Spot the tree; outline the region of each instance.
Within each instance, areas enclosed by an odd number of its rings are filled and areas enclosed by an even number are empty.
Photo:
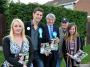
[[[8,6],[9,0],[0,0],[0,13],[3,14],[4,14]]]

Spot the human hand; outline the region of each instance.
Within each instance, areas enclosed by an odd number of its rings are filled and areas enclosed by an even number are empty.
[[[22,61],[24,60],[24,55],[23,54],[19,54],[19,60]]]
[[[60,39],[57,37],[55,41],[55,45],[56,44],[60,43]]]
[[[51,51],[45,51],[45,55],[48,56],[49,56],[50,53],[51,55]]]

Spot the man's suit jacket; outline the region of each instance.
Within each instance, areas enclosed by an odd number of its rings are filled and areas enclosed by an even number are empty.
[[[46,36],[48,39],[46,40],[50,40],[49,30],[47,25],[44,26]],[[57,37],[59,37],[59,28],[54,25],[53,26],[53,32],[57,32]]]
[[[41,28],[42,30],[42,38],[39,37],[40,33],[39,35],[39,31],[38,33],[38,47],[40,51],[40,47],[41,43],[43,43],[47,42],[46,38],[47,40],[46,36],[43,25],[40,23],[39,22],[38,28]],[[31,29],[32,27],[30,26],[34,26],[30,23],[32,22],[27,22],[25,25],[25,34],[31,37]]]

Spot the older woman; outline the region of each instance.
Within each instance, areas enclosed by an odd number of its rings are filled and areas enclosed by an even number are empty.
[[[31,64],[28,63],[28,60],[30,62],[31,61],[32,51],[32,47],[30,38],[25,36],[24,24],[23,23],[20,19],[13,19],[12,23],[11,24],[10,34],[9,35],[4,37],[2,41],[3,49],[5,60],[4,64],[3,62],[3,67],[26,67]]]

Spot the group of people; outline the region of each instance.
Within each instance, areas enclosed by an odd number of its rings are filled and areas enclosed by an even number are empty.
[[[56,23],[56,18],[54,14],[52,13],[47,14],[46,17],[46,25],[43,25],[41,21],[43,16],[44,11],[43,10],[42,8],[38,7],[34,9],[32,16],[33,17],[31,21],[24,24],[22,20],[17,18],[13,19],[13,21],[12,21],[9,35],[4,37],[2,41],[3,49],[5,60],[2,66],[5,67],[61,67],[60,64],[62,60],[62,58],[64,58],[66,65],[66,67],[77,67],[77,62],[70,58],[67,54],[68,53],[72,55],[74,55],[78,50],[83,48],[82,45],[83,44],[84,44],[77,31],[77,26],[75,24],[71,23],[70,24],[67,18],[63,18],[61,21],[59,29],[54,23]],[[50,45],[52,39],[54,38],[55,36],[57,39],[58,46],[58,50],[51,50],[51,53],[47,55],[43,54],[40,53],[41,44],[43,43],[47,43],[47,41]]]

